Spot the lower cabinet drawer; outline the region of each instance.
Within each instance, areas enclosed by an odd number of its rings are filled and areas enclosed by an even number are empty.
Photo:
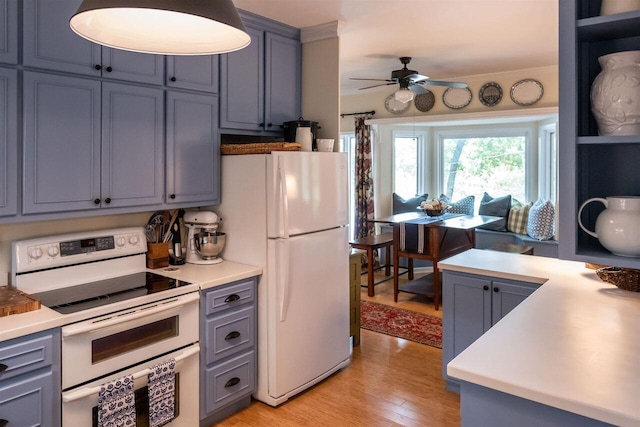
[[[53,360],[53,333],[47,332],[35,334],[24,338],[19,338],[5,342],[0,348],[0,381],[4,380],[44,367],[51,365]]]
[[[240,310],[234,311],[225,315],[208,318],[205,325],[206,349],[206,365],[222,359],[233,354],[253,347],[255,338],[255,307],[251,305]]]
[[[254,351],[250,351],[221,364],[206,369],[205,378],[205,407],[208,414],[250,394],[255,390],[256,372]]]
[[[58,425],[58,421],[52,420],[52,413],[51,406],[54,401],[53,396],[53,386],[52,372],[51,371],[35,376],[31,376],[27,378],[0,382],[0,419],[8,421],[7,426],[39,426],[44,427]]]

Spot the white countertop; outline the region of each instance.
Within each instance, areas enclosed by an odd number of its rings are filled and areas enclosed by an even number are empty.
[[[262,269],[258,267],[226,261],[212,265],[200,265],[186,264],[179,266],[170,266],[178,269],[169,272],[167,268],[149,270],[155,273],[197,284],[202,290],[244,279],[262,274]],[[77,316],[60,314],[42,305],[40,309],[24,313],[0,317],[0,342],[22,336],[71,323],[78,320]]]
[[[640,426],[640,293],[623,291],[599,279],[593,270],[586,269],[584,263],[561,261],[556,259],[473,249],[440,262],[441,269],[545,284],[447,365],[447,374],[456,378],[619,426]]]

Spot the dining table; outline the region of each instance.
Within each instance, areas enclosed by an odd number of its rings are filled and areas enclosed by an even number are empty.
[[[445,213],[439,216],[430,216],[421,211],[396,214],[370,220],[375,223],[390,225],[393,227],[393,261],[394,301],[398,302],[398,292],[404,292],[422,295],[433,298],[435,309],[439,310],[441,295],[441,279],[438,267],[438,262],[449,257],[475,247],[476,237],[475,229],[498,221],[503,217],[480,215],[468,215],[452,213]],[[413,269],[413,259],[419,259],[431,261],[433,265],[433,272],[414,280]],[[399,261],[401,257],[408,258],[408,282],[399,286]]]

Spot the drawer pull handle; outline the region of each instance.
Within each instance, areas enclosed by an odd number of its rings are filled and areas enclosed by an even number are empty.
[[[483,288],[484,291],[489,290],[489,286],[488,285],[484,285]]]
[[[238,377],[234,377],[227,381],[224,387],[227,388],[232,387],[240,383],[240,379]]]
[[[3,372],[8,369],[8,366],[4,364],[0,364],[0,372]]]
[[[493,290],[496,294],[497,293],[501,290],[497,287],[494,287]]]
[[[232,294],[228,296],[224,301],[226,303],[238,301],[240,298],[241,297],[236,294]]]
[[[233,331],[226,335],[224,339],[228,341],[231,340],[238,338],[241,336],[241,333],[236,331]]]

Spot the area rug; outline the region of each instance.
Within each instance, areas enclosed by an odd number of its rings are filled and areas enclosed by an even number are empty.
[[[442,322],[440,318],[433,316],[404,309],[363,300],[361,303],[361,328],[435,347],[442,348]]]

